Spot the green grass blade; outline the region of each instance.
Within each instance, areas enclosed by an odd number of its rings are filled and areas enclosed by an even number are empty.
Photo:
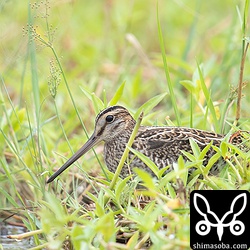
[[[199,74],[200,79],[201,87],[207,103],[208,108],[211,113],[213,120],[215,128],[215,131],[218,132],[220,131],[219,124],[216,114],[215,108],[213,103],[211,95],[205,83],[205,82],[200,66],[197,61],[197,66]]]
[[[144,115],[148,114],[154,107],[160,103],[167,94],[168,93],[162,93],[164,94],[160,94],[152,98],[142,105],[137,111],[134,115],[134,118],[137,119],[138,119],[139,116],[142,111],[143,111]]]
[[[147,165],[158,178],[160,177],[159,174],[159,169],[153,161],[152,161],[146,156],[142,153],[136,150],[131,147],[129,147],[129,150],[140,159]]]
[[[174,110],[175,115],[176,117],[177,125],[180,126],[181,124],[180,116],[179,111],[177,107],[177,104],[173,86],[172,82],[170,77],[168,64],[167,61],[165,48],[164,41],[163,37],[160,23],[159,18],[159,8],[157,4],[157,17],[158,33],[161,50],[164,67],[166,78],[170,95],[171,100]]]
[[[119,87],[118,89],[111,100],[110,101],[108,106],[112,106],[117,104],[117,103],[120,99],[123,93],[124,87],[126,82],[124,81]]]
[[[33,38],[32,29],[30,28],[29,31],[29,52],[30,60],[31,72],[32,88],[34,101],[36,118],[38,123],[39,117],[40,98],[39,95],[39,89],[38,72],[37,67],[36,52],[36,48],[35,43]],[[29,27],[33,27],[33,22],[31,14],[31,8],[29,5],[29,12],[28,10],[29,16]]]
[[[143,113],[142,112],[139,118],[138,118],[135,126],[128,142],[125,151],[123,153],[122,157],[118,165],[114,176],[111,183],[110,184],[110,189],[112,190],[114,188],[115,184],[116,183],[121,171],[124,164],[128,156],[129,152],[129,147],[131,147],[135,137],[137,133],[141,123],[143,115]]]

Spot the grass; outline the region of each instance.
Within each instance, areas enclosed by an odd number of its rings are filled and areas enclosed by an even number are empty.
[[[160,1],[156,3],[141,1],[131,1],[125,5],[122,1],[109,2],[91,1],[83,7],[82,2],[62,2],[50,1],[26,3],[19,1],[2,3],[0,19],[2,26],[1,54],[0,123],[0,150],[0,195],[1,223],[21,222],[27,229],[27,234],[15,236],[20,238],[33,236],[35,242],[31,249],[61,249],[117,249],[189,249],[189,193],[195,189],[239,189],[250,190],[249,153],[244,152],[228,143],[231,133],[240,129],[250,131],[249,112],[250,97],[246,94],[250,91],[248,81],[250,73],[248,55],[248,1],[225,2],[212,0],[208,2],[193,1],[171,2]],[[201,164],[208,147],[201,151],[192,140],[193,155],[185,155],[191,160],[187,163],[180,157],[172,172],[165,174],[144,156],[134,151],[151,169],[157,175],[155,179],[140,169],[135,169],[133,178],[119,179],[118,174],[108,173],[102,158],[102,145],[98,146],[52,184],[46,185],[46,179],[85,142],[94,129],[94,117],[102,108],[117,104],[126,106],[140,123],[147,125],[180,125],[229,134],[205,167]],[[218,176],[209,176],[209,171],[215,161],[222,156],[228,163]],[[188,176],[188,168],[197,168],[192,176]],[[134,189],[140,181],[147,189]],[[139,118],[143,110],[143,121]],[[90,198],[94,203],[87,203]]]

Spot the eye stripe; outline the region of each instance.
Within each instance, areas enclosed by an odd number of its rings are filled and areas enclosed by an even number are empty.
[[[103,127],[100,128],[102,129],[98,132],[97,136],[100,136],[103,132],[106,126],[106,123]]]

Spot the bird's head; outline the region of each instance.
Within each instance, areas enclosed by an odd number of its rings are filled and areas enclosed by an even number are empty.
[[[92,148],[98,143],[102,141],[108,142],[113,140],[122,133],[131,133],[135,125],[135,121],[128,111],[128,110],[121,106],[112,106],[107,108],[99,113],[96,118],[95,123],[95,128],[94,132],[87,142],[83,146],[56,172],[47,180],[47,184],[51,182],[59,175],[77,160],[88,151]]]
[[[135,125],[135,121],[128,111],[128,110],[121,106],[112,106],[100,112],[96,118],[95,125],[95,130],[93,134],[94,137],[97,138],[98,142],[103,141],[107,142],[114,139],[119,135],[122,133],[126,133],[129,132],[131,133]]]

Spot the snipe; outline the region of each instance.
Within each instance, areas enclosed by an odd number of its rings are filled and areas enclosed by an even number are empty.
[[[212,141],[213,145],[219,146],[222,140],[226,136],[219,134],[195,129],[180,127],[168,127],[146,126],[141,126],[139,129],[132,146],[135,149],[139,151],[148,157],[160,168],[166,167],[177,161],[180,155],[183,155],[181,151],[192,153],[192,151],[189,139],[192,138],[198,145],[202,149]],[[130,114],[127,109],[121,106],[112,106],[99,113],[95,121],[95,128],[94,132],[87,142],[56,172],[47,180],[47,184],[51,182],[60,174],[94,146],[99,142],[104,141],[104,157],[106,165],[110,171],[115,172],[119,162],[136,122]],[[150,170],[141,160],[130,153],[129,157],[131,160],[129,166],[124,166],[121,173],[121,177],[126,177],[130,173],[130,169],[134,167],[142,168],[150,172]],[[239,132],[230,137],[230,143],[238,145],[242,143],[242,138]],[[209,159],[215,152],[212,147],[208,151],[204,159],[203,165],[206,165]],[[211,170],[212,173],[217,171],[218,167],[216,163]]]

